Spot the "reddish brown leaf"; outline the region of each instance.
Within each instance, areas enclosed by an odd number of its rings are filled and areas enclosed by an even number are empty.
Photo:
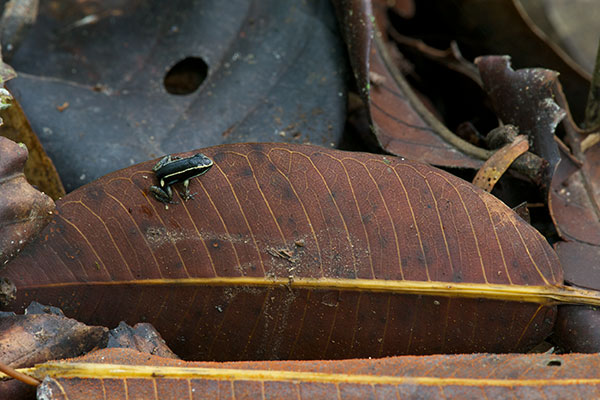
[[[38,191],[27,182],[23,173],[23,167],[27,159],[27,150],[24,145],[19,145],[10,140],[0,136],[0,185],[1,189],[0,202],[0,267],[17,254],[32,238],[36,237],[39,232],[50,220],[54,205],[53,201],[46,195]]]
[[[489,155],[486,151],[467,143],[451,132],[426,108],[409,86],[388,55],[382,40],[372,40],[376,37],[373,26],[371,6],[369,1],[352,1],[352,7],[347,7],[345,1],[335,1],[342,22],[351,60],[359,90],[367,106],[369,119],[373,127],[373,131],[381,148],[393,154],[437,165],[460,167],[478,168]]]
[[[449,174],[423,164],[371,154],[343,152],[302,145],[238,144],[201,150],[215,161],[213,168],[190,184],[195,199],[185,202],[176,194],[176,203],[166,207],[151,196],[147,188],[155,182],[150,161],[109,175],[61,199],[57,216],[30,248],[3,272],[19,289],[13,309],[20,309],[29,298],[60,306],[66,314],[90,323],[114,326],[121,320],[131,323],[142,320],[152,323],[179,356],[199,359],[339,358],[416,353],[526,350],[550,333],[562,274],[555,255],[543,237],[494,197]]]
[[[4,396],[2,398],[8,399],[21,400],[28,400],[35,399],[36,387],[25,383],[18,380],[13,379],[5,382],[0,382],[0,396]]]
[[[566,135],[565,139],[570,148],[572,155],[565,148],[561,153],[561,159],[553,178],[549,195],[549,209],[557,230],[562,239],[567,242],[556,245],[566,274],[566,281],[584,287],[600,289],[600,276],[595,267],[600,248],[600,145],[592,145],[584,151],[581,146],[586,137],[573,125],[571,120],[566,120],[565,127]]]
[[[552,181],[549,196],[549,209],[558,233],[564,241],[557,244],[556,249],[565,272],[565,281],[572,285],[600,290],[600,271],[598,267],[598,257],[600,253],[600,147],[597,143],[583,150],[582,145],[586,137],[573,124],[570,119],[565,121],[566,140],[573,154],[563,149],[561,157]],[[557,326],[556,339],[567,351],[600,351],[600,342],[597,337],[597,328],[600,324],[600,314],[597,309],[590,309],[586,307],[565,307],[561,312]]]
[[[185,362],[144,355],[127,350],[118,352],[102,350],[75,360],[39,366],[33,373],[39,378],[47,377],[39,388],[38,395],[46,395],[48,399],[70,399],[85,393],[86,399],[102,399],[108,391],[117,400],[136,395],[151,399],[193,399],[211,397],[259,399],[270,398],[329,399],[402,398],[434,399],[445,398],[451,399],[508,398],[529,399],[552,398],[596,398],[600,392],[599,355],[568,355],[560,356],[544,354],[522,355],[442,355],[422,357],[397,357],[371,360],[211,363]]]
[[[408,86],[390,60],[384,60],[383,47],[380,42],[371,47],[369,62],[370,74],[374,73],[381,77],[381,81],[372,83],[369,93],[369,108],[371,120],[377,138],[383,149],[391,153],[433,164],[454,167],[463,167],[478,168],[482,163],[481,158],[487,157],[487,152],[465,142],[442,125],[426,108]],[[471,149],[473,154],[468,154],[460,150],[460,146]]]
[[[600,348],[600,337],[598,333],[600,329],[600,316],[597,308],[592,307],[580,306],[560,305],[553,337],[554,341],[566,351],[584,353],[597,353]]]
[[[582,137],[574,132],[570,136],[569,144],[579,160],[572,160],[566,154],[562,159],[557,169],[553,180],[549,200],[550,211],[558,231],[562,238],[567,240],[585,243],[595,246],[600,246],[600,214],[598,210],[598,193],[600,193],[600,182],[598,178],[600,174],[600,146],[594,146],[584,153],[579,150]]]

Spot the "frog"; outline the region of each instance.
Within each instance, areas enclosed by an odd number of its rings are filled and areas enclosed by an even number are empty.
[[[206,173],[214,164],[212,160],[202,153],[197,153],[192,156],[183,158],[171,155],[167,155],[157,162],[152,169],[158,180],[158,185],[154,185],[150,186],[149,190],[158,201],[165,203],[173,203],[173,192],[170,186],[183,181],[185,192],[181,194],[185,202],[194,196],[190,194],[189,186],[190,179],[197,177]]]

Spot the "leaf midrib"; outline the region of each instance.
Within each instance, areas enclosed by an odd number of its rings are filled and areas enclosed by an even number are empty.
[[[260,287],[277,288],[286,287],[290,289],[351,291],[436,296],[462,298],[477,298],[534,303],[546,305],[565,304],[582,304],[600,306],[600,292],[596,291],[558,285],[517,285],[480,283],[397,280],[363,279],[303,278],[249,277],[214,277],[210,278],[151,279],[135,280],[70,282],[35,284],[20,287],[20,290],[85,286],[178,286],[187,287],[191,286],[206,287],[220,286],[241,287]]]

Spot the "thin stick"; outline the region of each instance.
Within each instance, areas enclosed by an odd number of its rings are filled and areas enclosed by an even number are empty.
[[[11,377],[29,385],[37,386],[42,382],[28,375],[24,374],[5,364],[0,361],[0,371]]]
[[[594,70],[591,81],[585,113],[585,128],[589,128],[593,127],[596,128],[600,127],[600,43],[599,41]]]

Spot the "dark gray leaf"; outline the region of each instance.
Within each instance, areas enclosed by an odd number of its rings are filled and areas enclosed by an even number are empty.
[[[332,8],[327,0],[304,2],[275,0],[251,1],[239,0],[227,1],[125,2],[116,7],[112,4],[70,1],[56,3],[42,2],[38,21],[11,61],[20,75],[10,86],[26,112],[69,190],[114,170],[160,155],[231,142],[268,141],[308,142],[328,146],[339,142],[345,118],[346,55]],[[196,92],[186,95],[172,95],[164,87],[165,74],[180,61],[194,57],[186,76],[202,80],[201,59],[208,65],[207,76]]]

